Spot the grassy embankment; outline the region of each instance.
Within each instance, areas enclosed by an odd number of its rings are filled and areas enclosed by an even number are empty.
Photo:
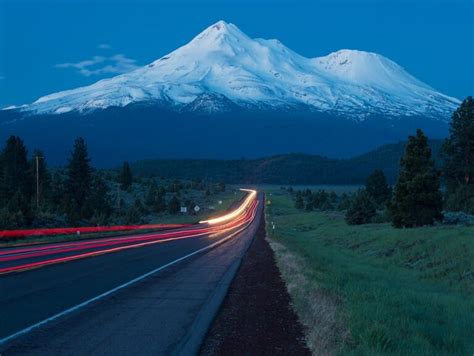
[[[237,202],[246,194],[236,189],[230,188],[224,192],[216,193],[206,198],[196,199],[202,210],[196,214],[174,214],[162,213],[154,216],[152,220],[146,223],[155,224],[191,224],[208,218],[220,214],[231,207],[231,205]],[[17,245],[35,243],[46,243],[70,241],[80,239],[85,239],[111,237],[141,233],[146,233],[156,231],[158,229],[143,229],[141,230],[129,231],[107,232],[85,234],[78,236],[75,234],[47,236],[34,236],[11,240],[0,241],[0,247],[9,247]],[[215,209],[211,211],[209,208],[211,206]]]
[[[474,227],[443,226],[427,227],[412,229],[394,229],[388,224],[372,224],[360,226],[348,226],[340,213],[304,212],[296,210],[288,193],[278,189],[268,189],[267,199],[272,201],[267,207],[267,228],[272,246],[276,252],[278,263],[290,291],[296,311],[307,328],[308,342],[315,354],[351,354],[472,355],[474,351]],[[272,220],[276,226],[273,231],[271,224]]]

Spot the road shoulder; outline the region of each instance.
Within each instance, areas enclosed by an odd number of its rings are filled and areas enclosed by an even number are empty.
[[[295,313],[291,307],[290,298],[275,261],[274,254],[265,238],[265,224],[262,218],[257,234],[245,256],[221,308],[209,330],[200,351],[201,355],[212,355],[221,354],[232,355],[255,354],[293,354],[302,355],[311,354],[306,346],[302,326],[299,322]]]

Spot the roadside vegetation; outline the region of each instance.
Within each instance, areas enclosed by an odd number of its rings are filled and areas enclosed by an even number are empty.
[[[166,223],[193,223],[218,211],[226,209],[243,195],[240,192],[221,183],[205,182],[200,179],[188,180],[166,179],[153,175],[135,175],[127,161],[120,169],[112,170],[94,169],[90,163],[90,159],[85,141],[79,137],[75,142],[66,167],[48,168],[45,155],[40,151],[35,151],[30,157],[21,138],[12,136],[7,141],[0,155],[0,230],[76,226],[117,225],[128,225]]]
[[[353,354],[468,355],[474,353],[474,201],[474,101],[468,97],[453,115],[450,134],[443,147],[444,165],[438,169],[433,160],[427,137],[420,130],[410,137],[400,164],[399,176],[395,185],[390,187],[383,172],[377,169],[367,178],[366,185],[355,192],[338,194],[334,191],[288,188],[267,190],[267,219],[269,235],[281,270],[300,318],[306,326],[308,343],[315,354]]]
[[[295,208],[292,194],[284,190],[267,191],[267,198],[272,201],[267,207],[267,227],[272,242],[277,243],[276,252],[281,270],[287,282],[296,310],[307,329],[308,340],[316,354],[321,354],[320,345],[327,345],[325,352],[330,353],[338,351],[344,354],[472,354],[474,347],[474,234],[474,227],[440,225],[409,229],[396,229],[389,223],[357,225],[347,225],[343,212],[331,211],[304,211]],[[319,321],[331,321],[324,325]]]

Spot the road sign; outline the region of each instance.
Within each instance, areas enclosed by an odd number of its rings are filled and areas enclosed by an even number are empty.
[[[180,210],[181,213],[187,213],[187,207],[181,207]]]
[[[196,213],[200,211],[201,209],[197,204],[194,208],[194,210]]]

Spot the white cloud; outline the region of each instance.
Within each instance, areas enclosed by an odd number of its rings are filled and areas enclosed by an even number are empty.
[[[102,49],[105,50],[113,48],[111,47],[112,46],[106,43],[102,43],[98,45],[97,46],[98,49]]]
[[[85,76],[108,74],[118,74],[128,72],[138,68],[136,60],[129,58],[122,54],[116,54],[108,57],[102,56],[94,56],[93,58],[74,63],[62,63],[54,65],[57,68],[69,68],[76,69],[81,74]]]

